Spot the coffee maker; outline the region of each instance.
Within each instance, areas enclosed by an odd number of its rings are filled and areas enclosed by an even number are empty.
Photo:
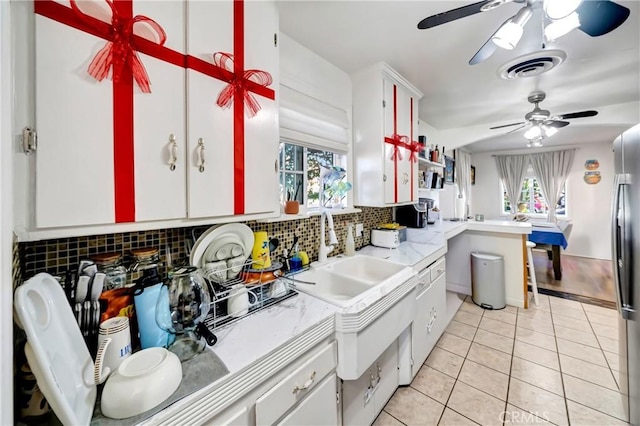
[[[419,198],[419,202],[424,204],[426,208],[427,222],[427,224],[435,224],[436,220],[436,215],[432,210],[435,206],[435,201],[434,199],[426,198]]]
[[[435,205],[435,200],[427,198],[419,198],[418,203],[416,204],[401,206],[396,207],[396,222],[402,225],[412,228],[423,228],[427,226],[427,224],[434,224],[436,219],[430,220],[429,217],[431,210]]]

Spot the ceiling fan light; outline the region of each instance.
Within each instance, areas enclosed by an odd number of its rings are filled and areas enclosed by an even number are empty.
[[[566,17],[573,13],[579,7],[583,0],[544,0],[543,7],[546,14],[550,19],[555,20],[561,19]]]
[[[550,137],[557,133],[557,128],[545,125],[541,127],[543,128],[542,129],[545,137]]]
[[[515,48],[523,35],[523,29],[526,24],[532,15],[532,8],[529,6],[525,6],[519,10],[517,14],[510,20],[501,26],[492,38],[493,43],[504,49],[511,50]]]
[[[565,35],[575,29],[580,27],[580,21],[579,16],[575,11],[573,13],[566,17],[552,22],[546,26],[544,31],[546,40],[551,41],[555,40]]]
[[[511,50],[515,48],[522,36],[523,32],[523,28],[516,24],[512,22],[508,22],[501,27],[492,38],[493,43],[500,47],[504,49]]]
[[[542,135],[542,131],[539,126],[535,125],[525,132],[524,136],[525,138],[530,140],[538,138]]]

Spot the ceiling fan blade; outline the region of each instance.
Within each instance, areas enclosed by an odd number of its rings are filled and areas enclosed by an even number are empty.
[[[484,61],[490,57],[497,50],[497,46],[493,43],[492,39],[499,30],[503,26],[513,18],[508,18],[504,23],[499,26],[496,30],[488,39],[485,43],[476,53],[469,61],[469,65],[474,65]]]
[[[505,134],[505,135],[508,134],[516,132],[522,129],[528,125],[528,123],[524,123],[523,125],[506,133]]]
[[[526,124],[526,122],[517,122],[519,123],[514,123],[505,125],[497,126],[489,128],[490,130],[494,129],[498,129],[502,128],[509,127],[513,126]]]
[[[486,4],[491,3],[492,0],[486,0],[475,3],[430,16],[420,21],[417,26],[418,29],[427,29],[475,14],[480,13],[482,7]]]
[[[595,37],[601,36],[614,30],[622,24],[628,17],[630,13],[629,9],[611,1],[605,0],[584,0],[577,10],[581,24],[579,29],[590,36]]]
[[[548,122],[544,121],[546,122],[544,124],[550,127],[558,128],[562,128],[567,126],[571,123],[567,121],[555,120],[551,120]]]
[[[594,116],[598,114],[598,112],[593,110],[587,110],[589,111],[584,111],[565,114],[558,116],[557,118],[561,120],[565,120],[579,118],[590,117]]]

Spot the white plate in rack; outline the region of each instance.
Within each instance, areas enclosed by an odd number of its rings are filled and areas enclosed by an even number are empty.
[[[50,274],[40,273],[27,281],[15,290],[14,308],[22,326],[26,333],[28,342],[25,346],[25,354],[39,386],[54,412],[63,424],[89,424],[92,417],[97,391],[93,376],[93,362],[72,311],[61,286]]]
[[[210,228],[202,234],[194,244],[190,256],[190,264],[199,268],[203,267],[206,262],[205,255],[210,245],[215,243],[217,239],[228,234],[236,235],[243,246],[245,259],[249,257],[253,248],[254,240],[253,231],[246,225],[237,223],[218,225]],[[210,255],[215,255],[212,249]]]

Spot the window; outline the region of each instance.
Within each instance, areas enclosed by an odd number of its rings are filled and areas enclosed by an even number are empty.
[[[517,213],[536,215],[546,215],[549,209],[548,205],[542,194],[538,181],[535,177],[529,177],[524,180],[518,202]],[[556,210],[556,216],[566,216],[566,184],[555,206]],[[501,183],[502,195],[503,193],[502,214],[511,214],[510,203],[506,195],[506,191]]]
[[[319,208],[322,204],[327,207],[339,200],[331,199],[328,186],[324,183],[322,190],[320,181],[321,165],[328,166],[339,166],[344,168],[346,164],[346,155],[287,143],[280,143],[280,199],[281,205],[287,200],[296,200],[310,208]],[[346,198],[342,197],[339,201],[346,206]]]

